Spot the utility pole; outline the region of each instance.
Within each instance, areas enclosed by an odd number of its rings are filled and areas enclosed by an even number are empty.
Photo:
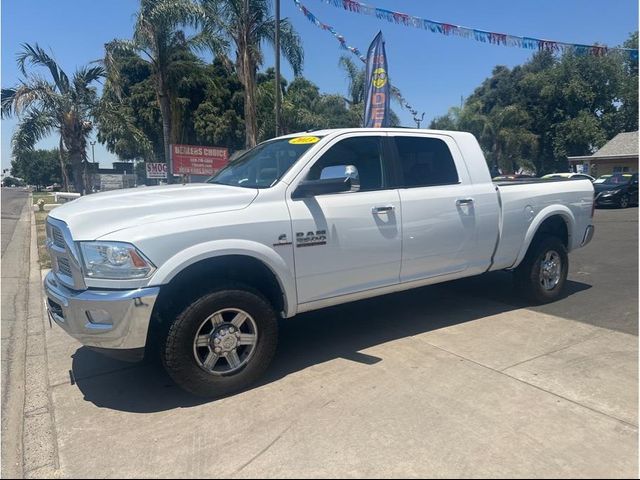
[[[280,135],[280,63],[280,0],[275,0],[275,36],[274,40],[275,48],[275,135],[276,137]]]
[[[94,149],[96,142],[97,141],[90,141],[90,142],[92,149],[92,163],[96,164],[95,163],[95,153]]]
[[[416,111],[416,114],[414,116],[414,121],[416,122],[417,128],[418,129],[420,129],[421,123],[423,120],[425,115],[424,111],[421,116],[422,117],[418,117]]]

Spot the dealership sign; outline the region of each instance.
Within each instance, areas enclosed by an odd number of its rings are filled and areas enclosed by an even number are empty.
[[[227,148],[173,144],[171,147],[171,151],[173,167],[173,173],[177,175],[181,174],[211,176],[228,164],[229,155]]]
[[[145,163],[146,171],[146,177],[149,179],[167,179],[167,163]]]

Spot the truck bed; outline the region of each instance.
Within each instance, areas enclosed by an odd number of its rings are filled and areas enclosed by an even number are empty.
[[[593,201],[593,186],[589,180],[554,179],[528,179],[515,181],[494,182],[501,207],[500,226],[500,238],[495,255],[492,269],[509,268],[521,259],[528,244],[527,234],[532,231],[531,227],[544,216],[545,209],[557,211],[559,205],[564,209],[563,217],[570,231],[576,232],[569,239],[567,247],[569,251],[580,246],[586,227],[590,224]]]

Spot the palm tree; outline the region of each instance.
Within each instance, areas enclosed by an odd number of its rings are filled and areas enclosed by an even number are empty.
[[[363,104],[365,100],[365,69],[356,65],[351,58],[342,55],[339,61],[339,65],[345,72],[349,83],[348,90],[348,97],[344,100],[352,106]]]
[[[2,88],[1,105],[2,118],[18,116],[19,122],[12,139],[12,147],[14,155],[34,148],[35,144],[55,131],[60,134],[60,161],[65,189],[68,189],[69,181],[66,169],[67,157],[72,167],[74,189],[79,193],[83,193],[87,190],[86,167],[86,156],[87,140],[93,128],[92,120],[97,102],[97,93],[92,84],[105,75],[101,66],[83,67],[76,70],[71,80],[55,61],[38,45],[23,44],[17,59],[19,70],[25,78],[12,88]],[[27,74],[27,66],[46,68],[51,76],[50,82],[34,72]]]
[[[261,48],[264,41],[274,45],[275,29],[275,20],[271,14],[271,0],[201,0],[205,15],[202,40],[218,57],[228,59],[231,45],[235,46],[235,67],[240,80],[244,88],[244,111],[246,130],[246,148],[254,147],[257,142],[257,71],[263,60]],[[302,71],[303,53],[300,38],[288,19],[280,19],[280,36],[281,52],[292,67],[296,76]],[[227,66],[231,61],[227,60]]]
[[[115,86],[119,83],[118,66],[118,54],[136,53],[150,66],[155,83],[157,101],[161,112],[165,161],[168,165],[168,171],[172,172],[170,145],[172,134],[172,96],[168,74],[171,63],[175,58],[174,53],[185,48],[189,42],[179,28],[185,26],[196,26],[202,17],[202,10],[193,0],[141,0],[135,23],[133,38],[129,40],[113,40],[105,45],[106,52],[105,63],[108,74],[108,81]],[[172,183],[172,175],[168,174],[168,182]]]
[[[464,109],[460,119],[461,126],[463,130],[480,132],[478,137],[487,154],[487,158],[492,164],[494,171],[499,168],[504,173],[513,173],[520,167],[525,166],[531,168],[532,163],[524,158],[525,153],[535,151],[538,147],[538,136],[530,132],[527,127],[529,118],[526,112],[516,105],[509,105],[505,107],[494,107],[488,115],[484,115],[472,106]]]

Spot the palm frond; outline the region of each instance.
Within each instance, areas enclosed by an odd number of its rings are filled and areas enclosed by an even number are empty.
[[[280,48],[283,56],[291,66],[295,76],[301,75],[304,61],[304,52],[302,46],[302,41],[300,35],[298,34],[289,20],[286,18],[280,20]],[[263,38],[273,45],[275,42],[275,20],[273,19],[265,22],[260,28],[259,35],[259,40],[262,40]]]
[[[77,90],[84,90],[88,88],[90,84],[104,77],[106,74],[104,67],[100,66],[95,66],[91,67],[85,66],[81,66],[75,73],[73,77],[74,88]]]
[[[44,109],[49,106],[54,105],[59,98],[59,94],[55,91],[55,87],[41,78],[33,75],[29,81],[21,81],[16,87],[2,89],[2,118],[6,118],[15,115],[20,115],[26,110],[35,105],[37,105]]]
[[[12,139],[12,147],[14,155],[18,155],[20,152],[33,149],[37,142],[48,135],[57,127],[57,123],[54,117],[42,110],[33,107],[21,120],[17,127]]]
[[[22,50],[17,56],[17,63],[22,75],[27,76],[26,67],[27,64],[34,66],[41,66],[48,69],[60,93],[66,93],[69,89],[69,80],[66,74],[59,66],[52,57],[49,56],[37,43],[33,46],[25,42],[22,46]]]

